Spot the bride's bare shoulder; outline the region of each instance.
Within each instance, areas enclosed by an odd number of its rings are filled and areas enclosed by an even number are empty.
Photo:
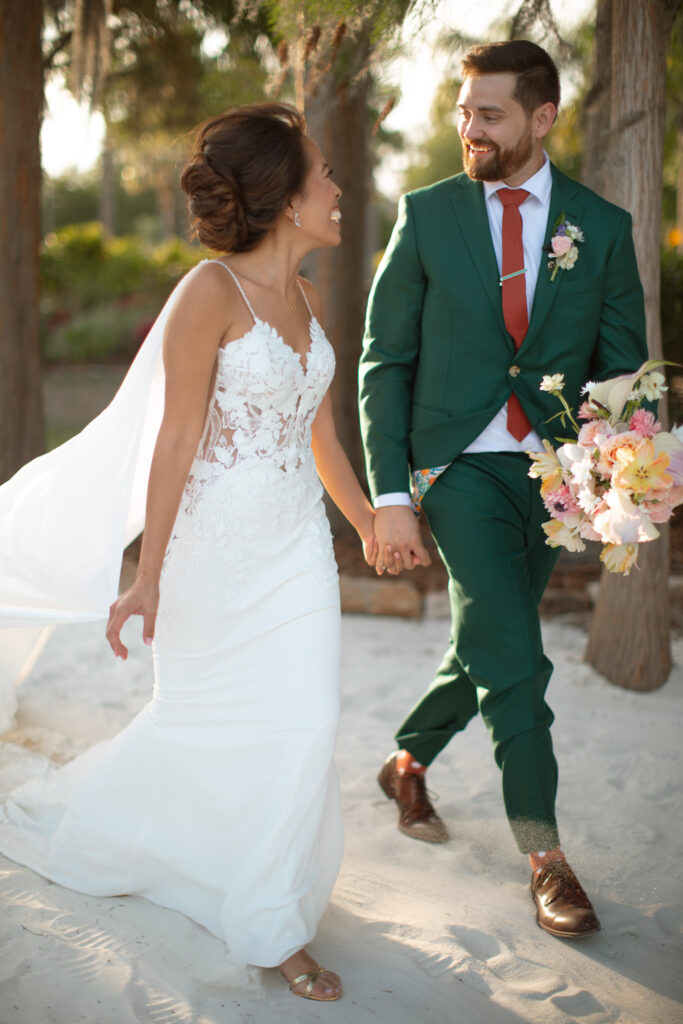
[[[322,324],[322,305],[319,294],[317,290],[311,281],[299,275],[299,281],[310,306],[312,313],[317,320]]]
[[[187,348],[194,350],[203,347],[212,352],[220,345],[231,328],[235,317],[239,315],[239,295],[225,267],[211,261],[202,261],[185,275],[177,287],[164,331],[166,350]]]
[[[216,303],[229,306],[234,300],[237,290],[225,264],[218,260],[202,260],[184,276],[178,287],[178,299],[185,303],[192,301]]]

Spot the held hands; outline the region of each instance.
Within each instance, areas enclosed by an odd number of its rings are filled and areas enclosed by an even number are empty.
[[[380,576],[385,570],[395,576],[405,569],[411,570],[418,565],[426,566],[431,564],[431,558],[423,543],[418,521],[410,507],[401,505],[392,505],[376,509],[374,524],[378,554],[374,563],[376,571]]]
[[[106,637],[115,655],[127,660],[128,650],[120,639],[120,632],[127,619],[132,615],[143,615],[143,639],[146,645],[151,645],[154,635],[155,623],[159,601],[159,588],[157,583],[151,583],[142,579],[137,579],[129,589],[111,606],[109,619],[106,631]]]

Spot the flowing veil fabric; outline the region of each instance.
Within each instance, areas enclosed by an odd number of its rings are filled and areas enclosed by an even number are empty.
[[[180,284],[170,296],[146,338],[111,404],[80,433],[58,448],[28,463],[0,488],[0,733],[11,726],[16,706],[15,685],[26,676],[46,640],[50,626],[108,618],[110,604],[116,599],[123,549],[143,529],[149,468],[163,412],[164,390],[162,347],[165,326]]]

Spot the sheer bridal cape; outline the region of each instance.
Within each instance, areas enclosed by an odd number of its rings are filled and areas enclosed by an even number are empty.
[[[110,604],[116,600],[123,550],[143,529],[149,468],[163,412],[164,390],[162,347],[165,326],[180,285],[174,289],[144,342],[111,404],[76,437],[28,464],[0,488],[0,734],[11,727],[16,707],[15,686],[29,671],[48,636],[50,626],[108,618]]]

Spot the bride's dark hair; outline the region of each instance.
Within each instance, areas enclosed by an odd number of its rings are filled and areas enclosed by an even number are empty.
[[[189,198],[188,206],[192,221],[193,233],[204,246],[222,253],[236,253],[250,251],[261,241],[295,195],[303,193],[308,164],[304,143],[306,124],[302,114],[286,104],[263,103],[234,108],[203,123],[197,130],[193,153],[181,176],[181,186]]]

